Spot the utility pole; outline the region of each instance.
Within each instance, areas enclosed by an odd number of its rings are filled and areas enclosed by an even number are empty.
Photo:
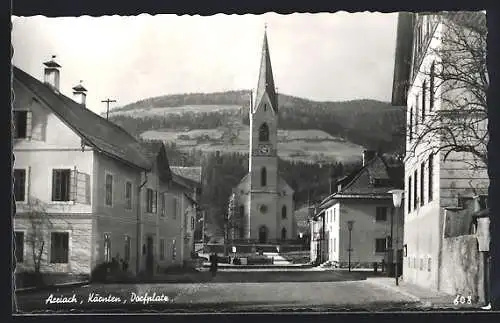
[[[115,103],[116,101],[117,100],[113,100],[108,98],[108,99],[100,101],[103,103],[106,103],[107,105],[106,120],[110,119],[109,118],[109,107],[110,103]]]

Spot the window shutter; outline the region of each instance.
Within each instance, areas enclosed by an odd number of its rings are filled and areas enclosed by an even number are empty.
[[[70,200],[74,202],[77,202],[77,184],[78,180],[77,176],[78,172],[76,167],[76,165],[72,171],[71,169],[70,186],[70,192],[69,190],[70,196]]]
[[[86,204],[90,204],[90,175],[85,173],[76,171],[75,178],[75,202],[77,203]]]
[[[26,187],[25,189],[26,191],[25,201],[30,202],[30,198],[31,180],[31,166],[28,166],[27,174],[25,183]]]
[[[26,135],[27,139],[31,139],[32,135],[32,111],[26,111]]]

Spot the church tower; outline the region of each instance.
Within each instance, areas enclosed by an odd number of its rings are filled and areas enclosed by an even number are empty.
[[[246,238],[258,238],[260,242],[278,238],[279,233],[277,232],[278,212],[279,185],[277,145],[278,139],[278,99],[274,82],[267,37],[267,30],[264,35],[258,81],[255,96],[250,106],[249,113],[250,126],[249,167],[250,184],[247,226]]]

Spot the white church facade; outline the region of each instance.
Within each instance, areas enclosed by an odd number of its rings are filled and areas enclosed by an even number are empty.
[[[237,215],[234,220],[235,224],[234,230],[236,239],[241,239],[255,241],[262,244],[296,239],[296,233],[294,213],[293,190],[279,174],[278,151],[278,96],[275,88],[266,31],[264,37],[258,82],[255,94],[255,100],[251,99],[249,111],[250,128],[249,153],[249,172],[240,182],[234,190],[237,207]]]

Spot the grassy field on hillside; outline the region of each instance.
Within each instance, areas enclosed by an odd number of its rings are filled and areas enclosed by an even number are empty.
[[[281,158],[316,162],[324,160],[327,161],[350,161],[357,160],[362,153],[363,147],[354,144],[346,141],[340,138],[334,137],[320,130],[279,130],[278,135],[279,140],[278,145],[279,154]],[[197,129],[182,131],[174,131],[166,129],[162,130],[153,130],[144,132],[141,136],[143,139],[154,140],[161,140],[167,142],[175,142],[177,146],[182,150],[199,149],[203,151],[217,151],[247,153],[249,148],[249,131],[248,126],[241,125],[235,126],[233,125],[230,130],[227,126],[215,129]]]

